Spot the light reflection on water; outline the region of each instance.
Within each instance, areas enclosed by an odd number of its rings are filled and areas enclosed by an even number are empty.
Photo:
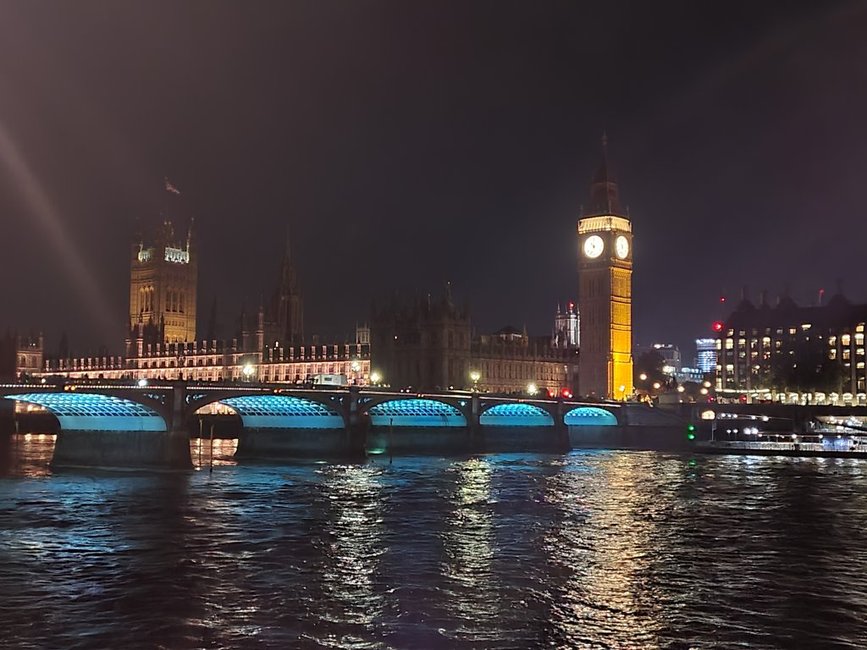
[[[502,605],[492,573],[495,538],[491,485],[492,469],[488,460],[483,457],[454,462],[447,471],[453,475],[454,487],[448,498],[453,504],[443,523],[442,538],[444,558],[442,573],[446,581],[444,591],[448,610],[453,619],[462,623],[455,633],[458,638],[486,640]]]
[[[194,438],[191,442],[190,449],[193,465],[198,469],[207,469],[213,467],[237,464],[234,458],[238,445],[238,438],[222,439]]]
[[[5,647],[160,647],[501,648],[524,647],[863,647],[867,642],[867,472],[859,460],[676,456],[646,452],[587,451],[565,455],[501,454],[470,458],[413,457],[356,464],[237,464],[232,458],[237,441],[215,439],[212,471],[209,439],[190,446],[198,471],[178,473],[51,472],[48,467],[55,438],[33,434],[3,440],[0,452],[0,623]]]

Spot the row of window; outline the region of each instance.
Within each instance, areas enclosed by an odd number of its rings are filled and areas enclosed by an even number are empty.
[[[170,313],[185,313],[185,294],[181,290],[169,289],[166,293],[166,299],[165,312]],[[147,286],[139,289],[139,305],[141,310],[145,312],[151,312],[155,311],[154,286]]]
[[[782,335],[786,332],[790,335],[794,335],[801,331],[807,331],[812,328],[812,324],[808,323],[803,323],[799,327],[777,328],[773,330],[778,336]],[[752,328],[750,331],[753,337],[759,336],[760,334],[771,335],[773,328]],[[856,337],[860,332],[863,341],[863,334],[865,331],[865,323],[860,323],[855,326]],[[737,333],[738,337],[743,337],[747,336],[747,330],[741,328]],[[735,337],[735,329],[727,329],[726,337]],[[829,331],[834,332],[836,328],[833,328]],[[842,336],[849,336],[847,333]]]

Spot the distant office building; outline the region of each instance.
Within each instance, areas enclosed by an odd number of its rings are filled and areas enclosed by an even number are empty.
[[[659,343],[654,343],[651,349],[662,357],[663,361],[663,372],[667,375],[674,375],[680,371],[682,366],[682,360],[679,348],[675,344]]]
[[[711,373],[715,372],[717,364],[717,350],[716,339],[710,338],[700,338],[695,340],[697,355],[696,353],[695,367],[704,373]]]
[[[705,375],[705,373],[698,368],[683,367],[675,373],[675,378],[678,383],[682,384],[686,382],[703,383]]]
[[[773,308],[764,295],[759,306],[744,298],[725,321],[717,343],[719,359],[717,366],[717,392],[721,394],[756,396],[763,392],[767,398],[784,399],[787,394],[813,393],[816,400],[864,402],[867,389],[867,371],[865,367],[865,324],[867,320],[867,305],[853,305],[838,291],[825,306],[800,307],[788,296],[783,296]]]
[[[551,342],[552,347],[559,348],[576,348],[580,346],[580,316],[578,312],[577,307],[574,303],[569,302],[564,312],[558,304],[555,316]]]

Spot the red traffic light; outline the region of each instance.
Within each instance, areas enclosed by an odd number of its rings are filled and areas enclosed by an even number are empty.
[[[722,331],[724,327],[724,323],[721,321],[714,321],[712,325],[712,327],[713,331],[718,333]]]

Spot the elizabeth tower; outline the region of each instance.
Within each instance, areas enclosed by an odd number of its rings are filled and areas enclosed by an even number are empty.
[[[581,318],[581,337],[578,390],[580,394],[621,400],[631,395],[633,390],[631,277],[632,273],[632,229],[630,220],[621,207],[616,183],[609,171],[606,140],[603,135],[603,160],[591,183],[589,209],[583,212],[578,222],[579,284],[578,299]]]

